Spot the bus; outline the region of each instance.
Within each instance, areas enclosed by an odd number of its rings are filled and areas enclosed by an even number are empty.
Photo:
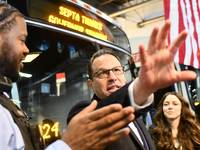
[[[115,21],[99,10],[79,0],[23,0],[19,1],[13,0],[7,0],[8,3],[19,9],[20,12],[24,14],[27,25],[28,35],[26,42],[26,44],[30,51],[26,58],[23,62],[24,66],[20,73],[22,79],[17,83],[13,83],[12,91],[9,94],[12,99],[20,108],[26,112],[30,119],[30,123],[38,123],[46,146],[54,140],[61,137],[65,131],[67,126],[66,121],[69,110],[78,102],[84,100],[90,100],[93,95],[93,92],[87,83],[86,66],[91,56],[100,49],[107,48],[114,50],[120,58],[125,69],[127,82],[132,80],[137,74],[136,69],[134,72],[134,63],[130,63],[130,58],[132,57],[130,44],[126,34]]]

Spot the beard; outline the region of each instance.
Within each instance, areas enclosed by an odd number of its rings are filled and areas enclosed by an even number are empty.
[[[4,41],[1,47],[1,50],[2,54],[1,52],[0,67],[0,74],[9,78],[13,81],[11,82],[16,82],[20,80],[21,79],[21,75],[20,77],[18,69],[19,67],[19,62],[15,61],[15,57],[14,52],[12,47],[9,43]]]

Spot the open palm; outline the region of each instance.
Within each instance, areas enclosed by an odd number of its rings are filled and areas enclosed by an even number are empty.
[[[174,58],[177,51],[181,45],[184,41],[188,33],[186,30],[182,31],[179,35],[168,47],[166,46],[167,42],[167,37],[170,29],[171,23],[168,19],[165,24],[159,32],[159,28],[155,27],[151,35],[148,48],[147,53],[145,52],[145,48],[143,44],[140,44],[139,49],[140,49],[141,67],[139,73],[138,78],[136,78],[134,85],[134,90],[133,90],[135,101],[138,104],[142,104],[149,95],[155,92],[159,89],[161,89],[169,86],[177,82],[183,81],[194,80],[196,77],[196,73],[192,71],[187,70],[187,71],[178,72],[175,68],[174,65]]]

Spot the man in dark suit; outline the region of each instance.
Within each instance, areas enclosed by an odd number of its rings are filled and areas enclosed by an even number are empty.
[[[167,34],[170,28],[171,22],[167,20],[160,33],[158,35],[158,28],[154,28],[152,35],[150,39],[148,50],[148,56],[145,52],[144,46],[140,45],[141,68],[140,69],[139,76],[133,82],[126,84],[125,73],[119,58],[113,51],[105,49],[97,51],[92,57],[89,62],[87,68],[88,78],[89,76],[88,82],[90,87],[95,93],[92,100],[97,100],[98,104],[97,109],[113,103],[120,103],[123,107],[131,105],[135,108],[135,115],[136,119],[128,125],[131,130],[130,134],[111,144],[106,147],[105,150],[127,150],[131,149],[138,150],[154,150],[155,146],[145,126],[138,116],[145,113],[151,108],[153,101],[153,93],[159,89],[164,88],[176,82],[184,80],[191,80],[195,78],[196,74],[188,70],[187,73],[181,72],[177,72],[174,67],[173,59],[176,52],[179,47],[186,37],[187,33],[185,30],[179,36],[170,46],[166,48]],[[91,103],[87,101],[81,101],[72,108],[69,114],[67,122],[69,123],[70,119],[81,110]]]
[[[112,68],[111,70],[99,69],[98,70],[96,74],[99,79],[105,79],[100,82],[91,79],[93,75],[91,77],[90,75],[89,84],[91,88],[95,93],[92,99],[93,102],[93,100],[97,100],[99,105],[96,107],[102,107],[107,105],[106,101],[107,102],[109,102],[108,105],[114,100],[117,98],[120,101],[124,99],[126,96],[125,100],[130,98],[127,92],[127,89],[129,85],[124,86],[126,82],[124,70],[121,64],[120,60],[114,51],[106,49],[102,49],[95,53],[91,59],[94,59],[93,63],[90,65],[90,61],[87,69],[89,74],[90,71],[89,66],[94,66],[98,66],[98,68]],[[141,149],[145,149],[145,144],[147,144],[148,145],[146,149],[149,148],[150,150],[154,150],[155,148],[154,144],[144,124],[140,118],[138,118],[139,116],[145,112],[150,108],[152,104],[152,100],[150,100],[150,102],[145,110],[141,109],[140,111],[136,111],[135,116],[137,117],[131,125],[130,123],[128,127],[132,129],[130,134],[119,140],[111,144],[104,149],[109,150],[115,150]],[[91,101],[82,101],[78,103],[71,109],[71,110],[68,117],[68,121],[69,123],[70,119],[80,111],[91,103]],[[127,106],[131,105],[129,99],[128,101],[120,102],[123,106]],[[143,139],[141,138],[141,134],[147,138]],[[138,128],[143,132],[141,133],[139,132],[137,128]],[[112,93],[115,92],[114,94],[109,94]]]

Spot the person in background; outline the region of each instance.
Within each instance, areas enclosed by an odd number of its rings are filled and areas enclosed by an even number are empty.
[[[150,125],[149,131],[153,140],[154,140],[156,147],[157,150],[178,150],[176,149],[183,150],[199,150],[200,148],[200,128],[199,123],[197,120],[196,116],[190,111],[189,104],[179,93],[173,92],[167,92],[161,99],[157,107],[158,111],[154,118],[155,123],[151,127]]]
[[[30,50],[24,45],[28,34],[26,23],[24,17],[17,9],[6,3],[2,2],[0,4],[0,117],[0,150],[39,150],[43,149],[43,144],[40,137],[37,133],[40,133],[37,129],[30,125],[29,120],[25,113],[18,108],[10,99],[8,94],[11,90],[12,86],[12,82],[16,82],[20,80],[19,70],[23,68],[23,61]],[[96,149],[100,150],[109,144],[126,135],[130,132],[129,128],[122,128],[134,119],[134,109],[131,107],[122,108],[121,104],[114,104],[98,110],[92,111],[97,107],[97,102],[95,101],[90,105],[74,117],[68,126],[61,140],[57,140],[46,148],[48,150],[73,150],[81,150]]]

